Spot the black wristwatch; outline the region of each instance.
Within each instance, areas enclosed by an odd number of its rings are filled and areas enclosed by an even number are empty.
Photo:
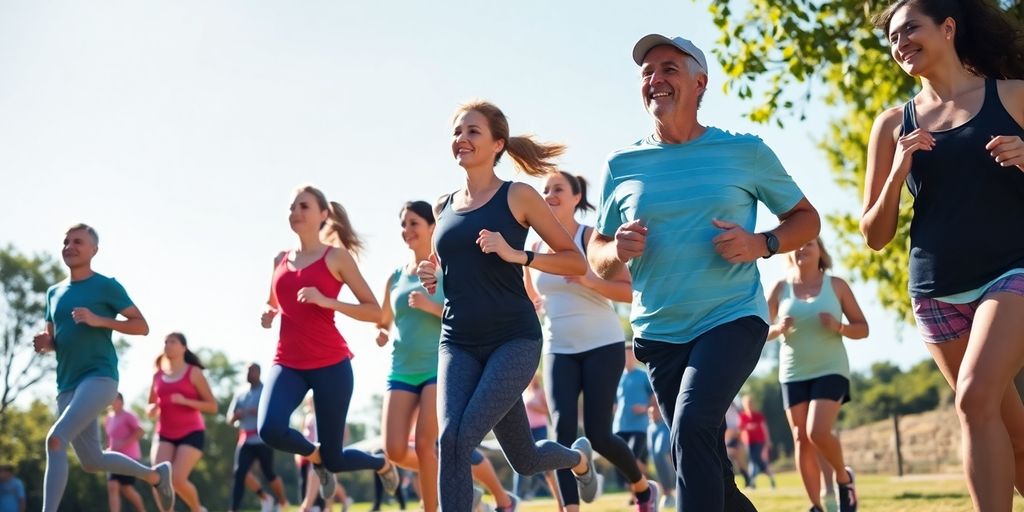
[[[766,259],[776,254],[779,250],[779,241],[777,237],[771,232],[760,233],[765,237],[768,254],[762,257]]]

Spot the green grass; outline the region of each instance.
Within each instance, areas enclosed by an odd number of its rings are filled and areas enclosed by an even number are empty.
[[[959,475],[937,476],[912,476],[901,479],[894,477],[878,475],[859,475],[857,482],[860,505],[859,509],[866,512],[893,512],[914,511],[943,512],[962,512],[971,510],[971,503],[963,478]],[[760,476],[758,484],[765,487],[746,492],[760,512],[794,512],[805,511],[810,507],[798,476],[794,473],[785,473],[778,476],[778,489],[767,489],[767,479]],[[618,512],[632,510],[626,506],[627,494],[613,493],[604,496],[594,504],[584,505],[581,510],[588,512]],[[549,512],[555,510],[554,502],[550,500],[536,500],[524,504],[519,508],[523,512]],[[1024,499],[1017,497],[1014,502],[1014,512],[1024,512]],[[370,504],[359,503],[352,508],[352,512],[366,512]],[[392,505],[384,510],[397,510],[397,506]],[[414,505],[410,510],[417,510]]]

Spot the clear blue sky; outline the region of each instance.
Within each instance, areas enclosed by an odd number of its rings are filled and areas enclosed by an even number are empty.
[[[476,97],[492,100],[507,113],[513,133],[529,133],[570,145],[562,167],[589,177],[597,189],[605,155],[650,133],[652,125],[640,102],[638,71],[629,54],[637,38],[651,32],[686,35],[709,53],[717,36],[703,2],[412,2],[256,1],[20,2],[0,0],[0,165],[5,199],[0,204],[0,242],[57,255],[64,228],[77,220],[95,225],[103,238],[95,269],[120,279],[150,322],[151,336],[130,338],[134,346],[121,361],[122,387],[130,402],[144,394],[165,333],[183,330],[194,346],[221,349],[236,359],[270,362],[277,332],[260,329],[257,318],[266,299],[273,255],[295,243],[286,218],[292,188],[309,181],[343,204],[370,246],[360,266],[379,298],[389,271],[411,258],[399,236],[397,210],[406,199],[431,199],[459,187],[464,173],[450,158],[448,137],[450,116],[458,102]],[[840,192],[812,138],[823,132],[825,108],[815,108],[805,123],[791,123],[786,130],[751,124],[741,116],[749,106],[721,92],[724,75],[714,62],[700,121],[719,127],[762,135],[822,213],[859,209],[859,198]],[[855,369],[885,358],[905,366],[928,356],[915,334],[877,306],[872,286],[854,286],[873,328],[871,339],[847,345]],[[367,406],[370,394],[382,391],[389,351],[375,347],[372,327],[339,318],[339,325],[356,353],[356,412]],[[780,260],[761,264],[766,282],[781,276]],[[53,395],[52,382],[38,389],[40,396]],[[512,179],[513,169],[504,163],[498,173]],[[761,227],[771,227],[775,218],[762,216]]]

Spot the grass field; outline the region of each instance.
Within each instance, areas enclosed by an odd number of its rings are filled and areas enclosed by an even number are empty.
[[[857,478],[861,512],[894,512],[913,511],[942,512],[966,512],[971,510],[971,504],[963,478],[959,475],[894,477],[874,475],[862,475]],[[778,488],[774,490],[767,488],[767,478],[761,477],[758,483],[766,487],[746,492],[760,512],[804,512],[810,507],[796,473],[785,473],[778,476]],[[582,507],[585,512],[615,512],[633,510],[626,505],[627,494],[608,494],[593,504]],[[523,512],[548,512],[556,509],[552,500],[536,500],[522,504],[519,510]],[[1024,512],[1024,499],[1017,498],[1014,503],[1014,512]],[[352,512],[363,512],[369,509],[369,504],[357,504],[352,508]],[[398,510],[395,505],[383,510]]]

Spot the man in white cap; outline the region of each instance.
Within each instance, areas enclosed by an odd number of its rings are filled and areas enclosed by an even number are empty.
[[[640,66],[642,100],[654,123],[654,133],[608,157],[597,223],[587,256],[596,273],[609,278],[627,264],[634,288],[631,318],[636,358],[647,365],[660,408],[671,428],[679,510],[687,512],[747,511],[756,509],[736,487],[724,443],[724,414],[758,361],[768,331],[767,307],[755,261],[797,248],[817,235],[821,224],[817,213],[771,151],[757,136],[737,135],[698,123],[697,112],[708,82],[708,66],[703,52],[687,39],[652,34],[639,39],[633,50],[634,61]],[[754,233],[757,202],[763,202],[781,221],[774,230]]]

